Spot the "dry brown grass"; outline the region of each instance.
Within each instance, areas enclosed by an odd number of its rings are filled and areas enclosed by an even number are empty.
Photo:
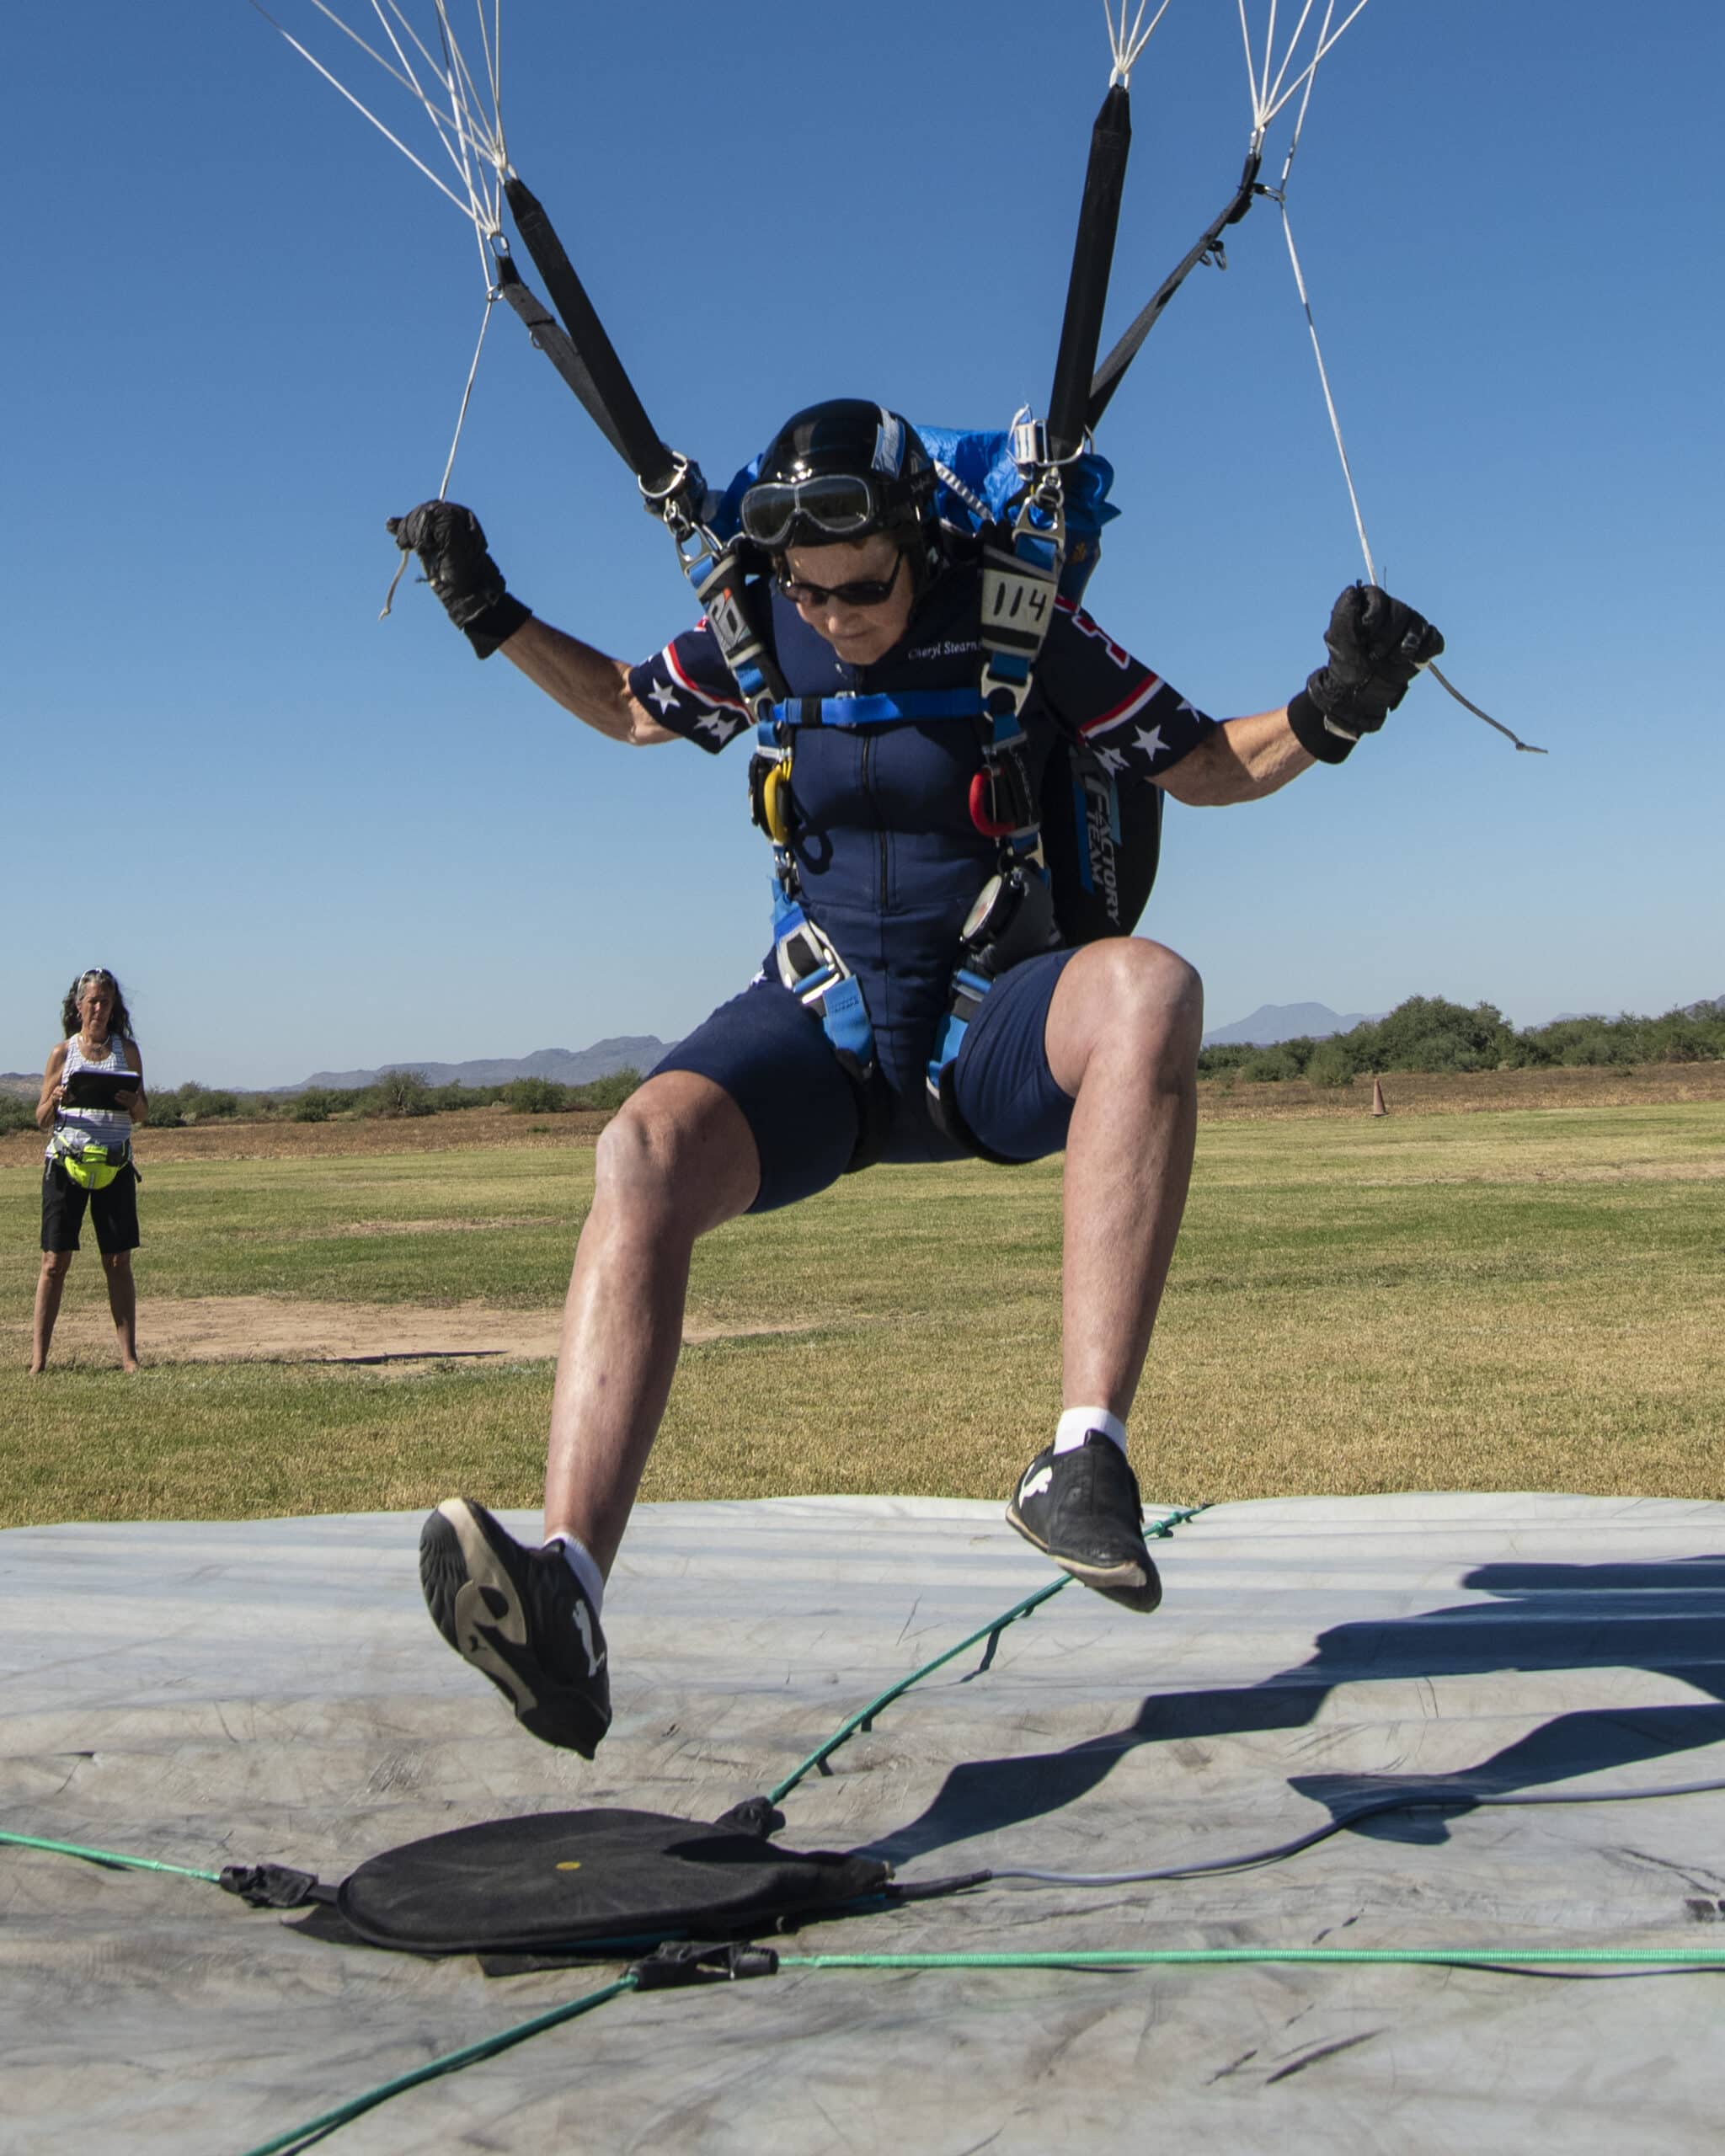
[[[1600,1068],[1515,1069],[1473,1074],[1391,1072],[1381,1080],[1387,1108],[1391,1114],[1461,1114],[1555,1108],[1580,1108],[1725,1100],[1725,1061]],[[1326,1088],[1300,1081],[1247,1084],[1225,1075],[1200,1081],[1200,1116],[1208,1120],[1261,1119],[1277,1116],[1342,1118],[1371,1113],[1372,1081],[1357,1078],[1349,1087]]]
[[[473,1148],[554,1150],[574,1145],[592,1145],[610,1113],[591,1110],[536,1116],[489,1106],[424,1117],[384,1119],[336,1118],[322,1123],[222,1120],[180,1129],[144,1128],[136,1146],[141,1164],[268,1160],[317,1161],[350,1156],[443,1152]],[[44,1141],[38,1132],[16,1132],[0,1138],[0,1168],[40,1161]]]
[[[493,1106],[396,1119],[334,1118],[319,1123],[227,1120],[171,1130],[147,1127],[138,1140],[142,1161],[328,1161],[351,1155],[411,1155],[473,1149],[555,1150],[592,1145],[611,1116],[606,1110],[528,1114]],[[1725,1100],[1725,1062],[1600,1069],[1519,1070],[1469,1075],[1391,1073],[1382,1081],[1391,1114],[1439,1115]],[[1343,1120],[1370,1115],[1373,1096],[1370,1079],[1357,1080],[1350,1088],[1323,1088],[1300,1081],[1247,1084],[1225,1075],[1199,1081],[1201,1121],[1258,1121],[1279,1118]],[[39,1161],[44,1143],[39,1133],[22,1131],[0,1135],[0,1169]]]

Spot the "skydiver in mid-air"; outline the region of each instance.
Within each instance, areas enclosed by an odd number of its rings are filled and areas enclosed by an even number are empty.
[[[786,690],[753,789],[757,818],[773,835],[780,885],[774,946],[757,977],[665,1057],[603,1131],[565,1310],[550,1424],[542,1547],[518,1545],[480,1504],[451,1499],[429,1517],[421,1540],[421,1581],[442,1636],[503,1690],[531,1733],[591,1758],[611,1717],[601,1606],[676,1370],[693,1243],[729,1219],[793,1203],[872,1161],[1034,1161],[1063,1150],[1063,1413],[1008,1502],[1012,1526],[1078,1580],[1134,1611],[1154,1610],[1159,1598],[1126,1428],[1184,1206],[1194,1141],[1202,985],[1188,962],[1156,941],[1119,934],[1068,948],[1034,857],[1007,853],[978,686],[983,647],[980,548],[942,524],[930,452],[902,418],[868,402],[835,399],[798,414],[780,430],[740,504],[743,536],[772,583],[763,636]],[[1324,636],[1329,659],[1284,706],[1219,723],[1202,713],[1068,600],[1054,609],[1023,709],[1019,771],[1033,798],[1049,759],[1079,744],[1114,782],[1204,807],[1262,799],[1317,763],[1336,766],[1380,728],[1444,641],[1420,615],[1373,585],[1341,595]],[[713,753],[751,728],[750,712],[706,619],[633,667],[540,620],[509,592],[471,511],[440,499],[390,525],[482,659],[498,651],[577,718],[616,742],[642,747],[683,739]]]

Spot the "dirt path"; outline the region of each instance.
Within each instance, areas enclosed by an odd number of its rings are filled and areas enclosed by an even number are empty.
[[[140,1304],[140,1351],[146,1364],[232,1362],[332,1364],[409,1369],[433,1359],[523,1360],[553,1358],[557,1351],[561,1310],[509,1311],[472,1303],[450,1306],[318,1302],[267,1296],[151,1299],[146,1295]],[[72,1286],[56,1332],[53,1361],[99,1364],[114,1360],[113,1333],[100,1284],[92,1270],[81,1294]],[[686,1342],[808,1329],[796,1323],[726,1327],[692,1324],[685,1327]],[[28,1328],[10,1326],[18,1355],[27,1359]]]

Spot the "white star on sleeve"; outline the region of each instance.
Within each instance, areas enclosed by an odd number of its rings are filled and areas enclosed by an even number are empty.
[[[1135,744],[1142,750],[1146,758],[1153,760],[1164,752],[1165,745],[1162,739],[1160,725],[1148,729],[1141,727],[1135,730]]]
[[[720,712],[712,712],[697,718],[693,723],[697,729],[722,742],[729,740],[743,722]]]
[[[1124,751],[1114,748],[1103,748],[1097,750],[1097,760],[1110,775],[1116,775],[1128,768],[1129,760]]]
[[[656,683],[648,692],[648,700],[655,705],[661,717],[678,702],[677,691],[667,682],[662,680]]]

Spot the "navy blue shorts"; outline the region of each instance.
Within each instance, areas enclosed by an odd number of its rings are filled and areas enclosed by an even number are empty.
[[[655,1067],[654,1076],[681,1070],[708,1077],[728,1093],[747,1120],[759,1155],[762,1179],[751,1212],[777,1209],[830,1187],[846,1171],[857,1146],[861,1117],[856,1091],[837,1061],[819,1021],[777,981],[759,980],[720,1008]],[[973,1134],[994,1153],[1020,1162],[1043,1158],[1064,1149],[1073,1102],[1054,1081],[1043,1038],[1049,1007],[1060,975],[1074,953],[1063,950],[1023,963],[991,990],[964,1037],[955,1072],[959,1109]],[[891,1162],[964,1158],[964,1150],[942,1137],[929,1118],[921,1070],[888,1080],[891,1115],[879,1159]]]

